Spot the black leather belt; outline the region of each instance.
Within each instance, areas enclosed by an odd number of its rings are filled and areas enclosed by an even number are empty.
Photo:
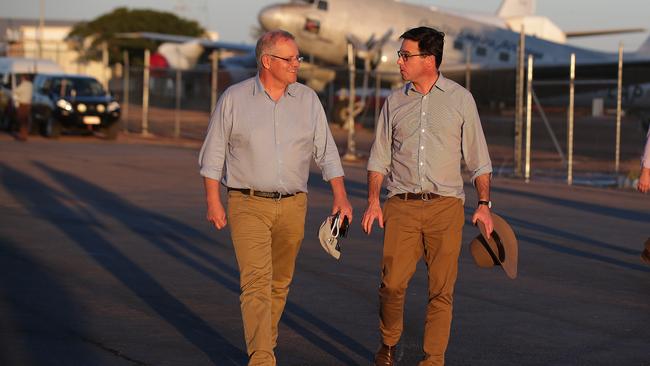
[[[423,192],[425,193],[406,193],[396,194],[395,197],[397,197],[403,200],[422,200],[426,201],[438,198],[440,195],[433,193],[427,192]]]
[[[284,198],[295,196],[295,194],[288,194],[277,192],[273,192],[257,191],[249,189],[232,188],[228,188],[228,191],[235,191],[240,192],[246,195],[251,195],[264,198],[269,198],[278,200]]]

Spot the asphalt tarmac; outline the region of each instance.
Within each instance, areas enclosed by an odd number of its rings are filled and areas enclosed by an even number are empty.
[[[227,230],[217,231],[206,222],[202,183],[197,170],[197,144],[182,145],[122,138],[116,142],[68,136],[55,141],[35,137],[25,144],[0,135],[0,365],[246,365],[246,354],[239,307],[238,269]],[[467,185],[466,221],[454,307],[454,317],[447,357],[448,366],[473,365],[650,365],[650,268],[638,258],[644,241],[650,236],[650,196],[624,190],[572,187],[559,183],[521,181],[496,177],[493,182],[494,211],[510,222],[519,238],[519,278],[510,281],[500,268],[480,269],[475,266],[467,244],[479,231],[469,223],[475,199],[472,187]],[[286,309],[281,324],[277,351],[278,365],[370,365],[379,342],[377,313],[382,231],[376,227],[369,237],[362,233],[359,223],[365,207],[365,166],[361,163],[345,164],[347,189],[356,214],[339,262],[326,255],[315,238],[318,225],[331,209],[331,192],[316,169],[312,170],[306,231]],[[416,365],[420,357],[427,292],[425,272],[422,263],[409,285],[399,365]]]

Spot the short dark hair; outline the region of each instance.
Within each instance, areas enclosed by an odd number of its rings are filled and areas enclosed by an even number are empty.
[[[261,59],[262,55],[270,51],[275,45],[277,41],[284,40],[295,40],[295,37],[290,33],[286,31],[282,30],[273,30],[263,34],[258,40],[256,46],[256,56],[258,67],[261,67]]]
[[[408,30],[401,35],[400,38],[418,42],[418,48],[421,53],[430,54],[435,56],[436,68],[439,68],[442,61],[444,44],[444,33],[433,28],[421,26],[422,27],[413,28]]]

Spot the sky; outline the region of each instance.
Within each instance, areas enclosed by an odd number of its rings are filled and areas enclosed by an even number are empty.
[[[90,20],[117,7],[146,8],[172,12],[180,16],[198,21],[204,28],[218,32],[222,41],[253,43],[251,29],[257,25],[257,14],[264,6],[287,1],[277,0],[112,0],[42,0],[45,4],[45,19],[84,20]],[[650,28],[650,0],[619,0],[615,1],[595,0],[538,0],[536,13],[549,18],[562,29],[566,31],[637,27]],[[648,32],[635,34],[594,37],[571,40],[570,43],[584,47],[613,52],[617,51],[619,42],[623,41],[626,52],[636,50],[648,36]],[[502,0],[401,0],[404,2],[477,12],[494,13]],[[39,18],[39,0],[0,0],[0,17],[31,18]]]

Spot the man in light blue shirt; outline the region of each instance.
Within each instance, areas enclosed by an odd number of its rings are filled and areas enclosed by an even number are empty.
[[[330,182],[334,197],[332,211],[352,219],[352,211],[344,186],[341,162],[321,104],[314,91],[296,81],[301,59],[293,35],[282,30],[265,33],[258,41],[256,51],[258,66],[258,75],[228,88],[221,97],[212,115],[208,132],[199,156],[200,173],[204,178],[207,206],[207,220],[220,230],[230,221],[231,235],[240,272],[241,295],[240,300],[250,365],[275,365],[274,349],[277,342],[278,324],[284,308],[295,265],[295,260],[304,235],[304,226],[307,203],[307,183],[311,158],[322,171],[324,179]],[[220,198],[219,182],[228,188],[228,209],[227,216]]]

